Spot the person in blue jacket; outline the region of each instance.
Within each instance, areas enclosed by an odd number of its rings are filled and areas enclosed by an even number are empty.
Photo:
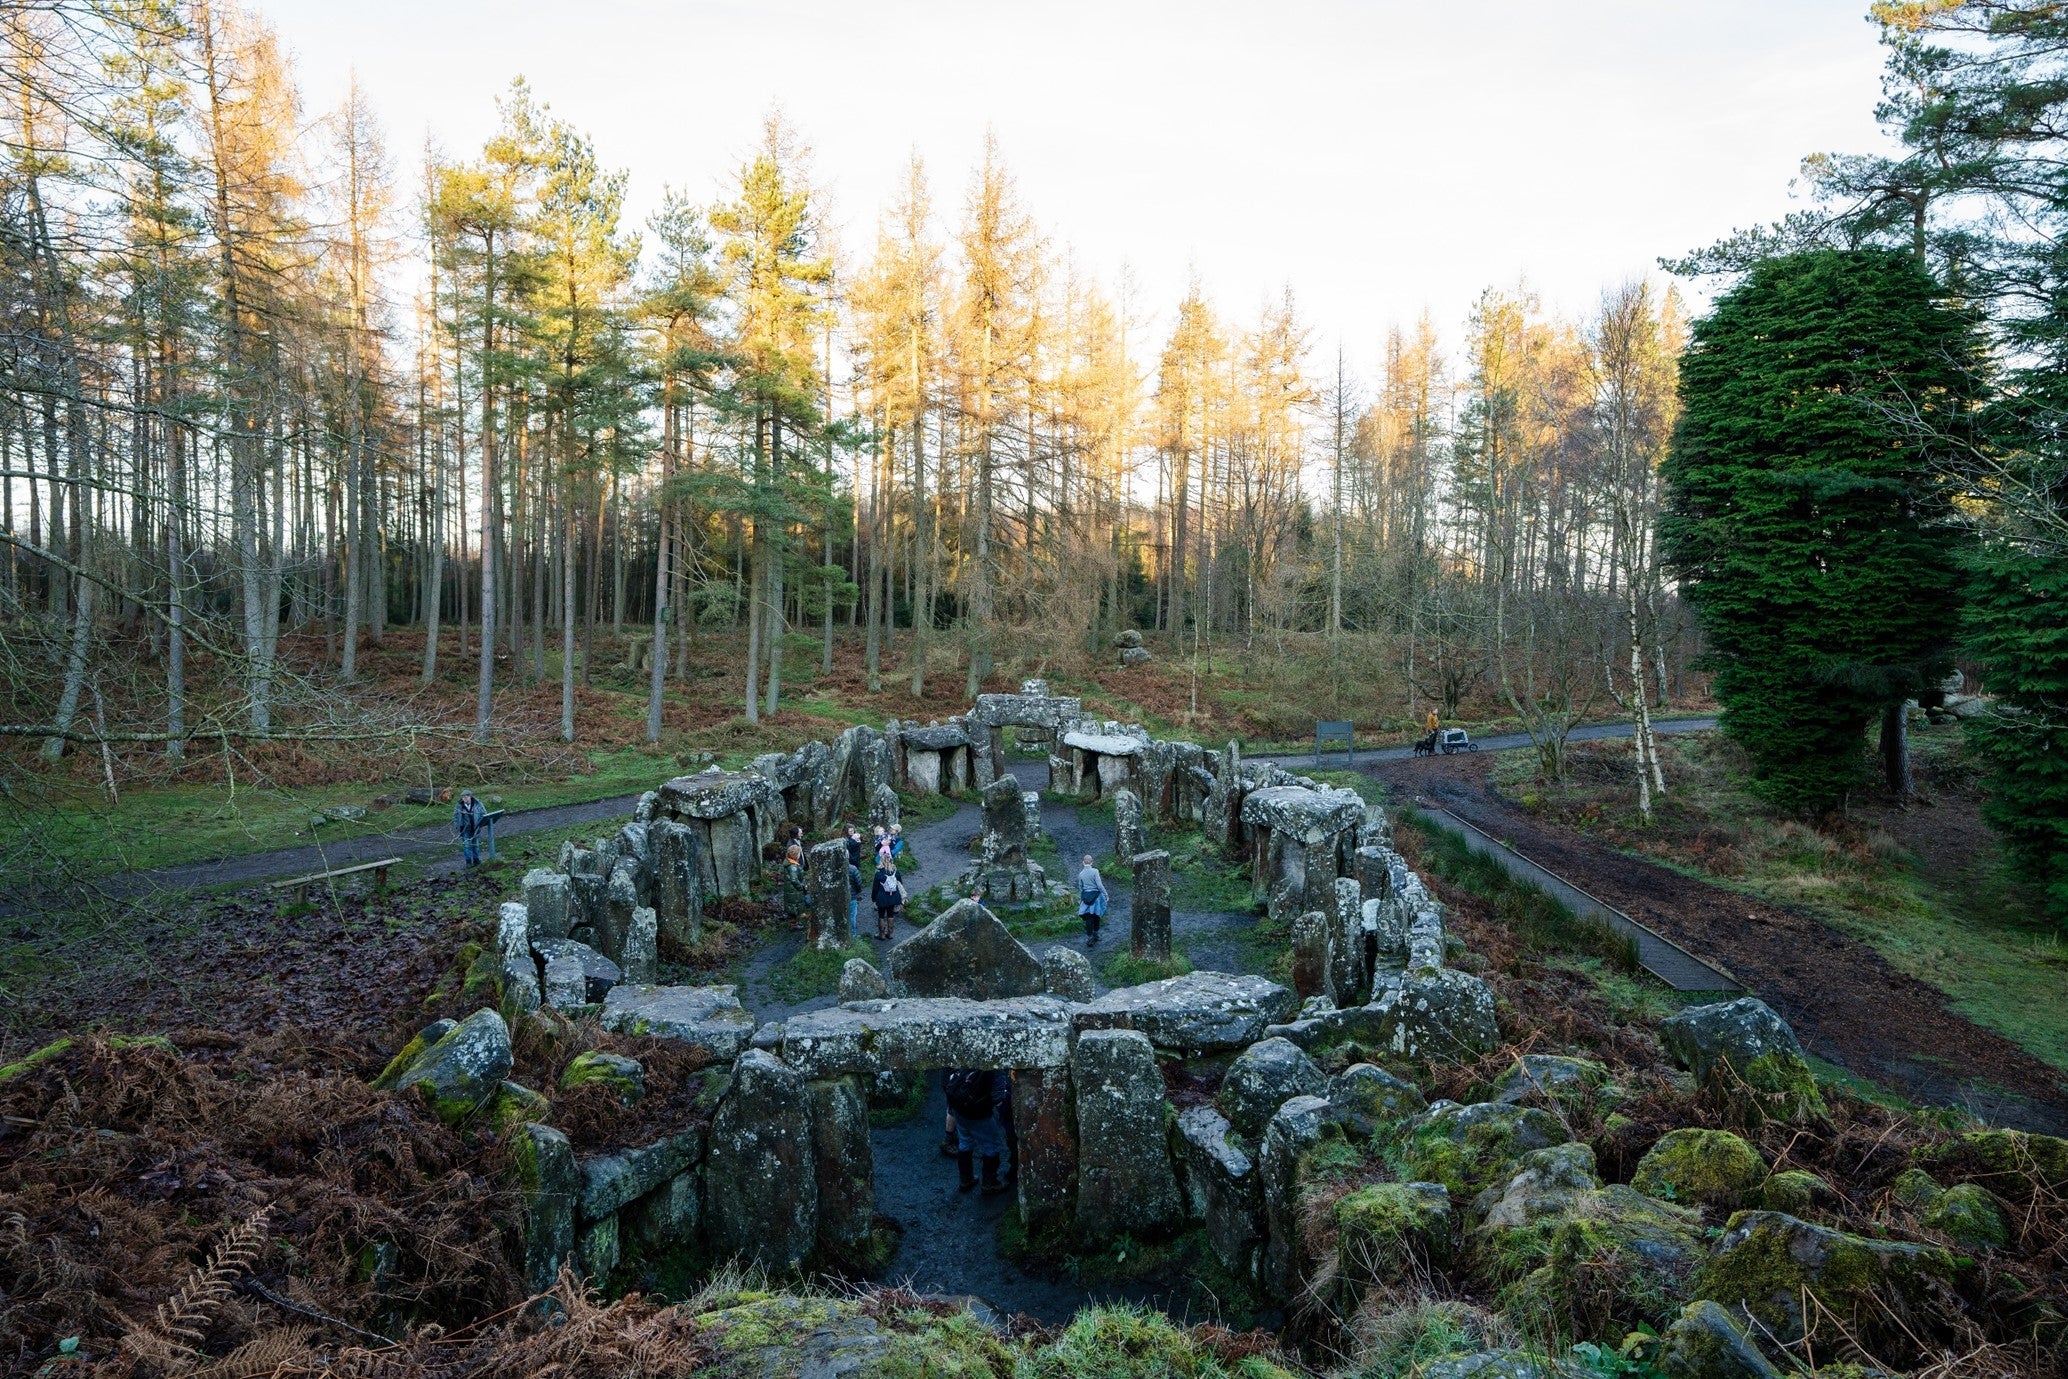
[[[1084,925],[1088,945],[1096,944],[1103,918],[1107,910],[1109,895],[1101,874],[1096,867],[1092,855],[1086,853],[1082,860],[1082,868],[1077,878],[1077,886],[1080,902],[1080,918]]]
[[[480,865],[479,834],[486,824],[486,811],[470,790],[461,791],[452,816],[452,824],[455,835],[462,843],[464,866],[470,868]]]
[[[981,1186],[984,1196],[998,1195],[1010,1189],[1000,1171],[1000,1160],[1007,1149],[1000,1111],[1009,1114],[1011,1090],[1008,1073],[999,1070],[955,1069],[946,1074],[947,1107],[954,1120],[957,1138],[957,1161],[960,1190],[966,1192]],[[979,1181],[977,1166],[980,1160],[982,1175]]]

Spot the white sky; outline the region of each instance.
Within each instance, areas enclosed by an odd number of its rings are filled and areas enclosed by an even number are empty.
[[[1551,306],[1585,312],[1605,286],[1739,227],[1789,210],[1788,185],[1804,153],[1881,147],[1872,119],[1881,58],[1861,0],[1655,0],[1201,3],[663,3],[659,0],[254,0],[293,51],[309,114],[335,106],[353,67],[384,124],[401,178],[412,187],[426,134],[455,156],[474,153],[494,123],[493,99],[521,72],[558,115],[592,134],[606,163],[631,170],[631,221],[641,223],[667,181],[704,200],[719,197],[775,102],[811,143],[846,247],[861,254],[912,146],[928,159],[943,233],[952,228],[987,124],[994,125],[1025,202],[1050,236],[1111,286],[1123,260],[1135,269],[1144,309],[1162,323],[1195,268],[1223,312],[1247,324],[1263,298],[1290,283],[1324,355],[1340,337],[1353,360],[1371,360],[1387,323],[1430,310],[1450,341],[1480,289],[1527,279]]]

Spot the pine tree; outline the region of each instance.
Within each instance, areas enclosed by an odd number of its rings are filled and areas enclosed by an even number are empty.
[[[1663,474],[1670,494],[1661,543],[1700,618],[1712,652],[1724,730],[1752,756],[1757,791],[1781,809],[1807,812],[1838,806],[1863,776],[1863,729],[1879,712],[1923,690],[1949,667],[1959,605],[1947,496],[1930,477],[1941,438],[1958,434],[1979,387],[1978,343],[1972,316],[1948,306],[1911,256],[1884,250],[1806,252],[1762,261],[1696,325],[1679,381],[1683,412]]]

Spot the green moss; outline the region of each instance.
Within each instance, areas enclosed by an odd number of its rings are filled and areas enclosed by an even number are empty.
[[[1555,1117],[1541,1110],[1485,1102],[1412,1123],[1393,1151],[1407,1178],[1441,1183],[1457,1196],[1468,1197],[1503,1180],[1510,1166],[1525,1153],[1569,1139],[1566,1130]]]
[[[1755,1198],[1761,1207],[1798,1216],[1819,1201],[1828,1201],[1835,1195],[1829,1185],[1817,1175],[1803,1170],[1786,1170],[1772,1174],[1759,1188]]]
[[[510,1081],[503,1081],[488,1109],[488,1119],[500,1135],[526,1122],[545,1122],[550,1114],[550,1104],[544,1096],[531,1089]]]
[[[1815,1226],[1776,1212],[1740,1212],[1727,1224],[1723,1244],[1698,1271],[1694,1294],[1732,1309],[1740,1306],[1785,1344],[1803,1335],[1805,1297],[1838,1320],[1864,1346],[1881,1355],[1883,1345],[1900,1354],[1927,1330],[1915,1318],[1934,1283],[1952,1279],[1956,1271],[1953,1257],[1943,1249],[1875,1240]]]
[[[376,1090],[391,1090],[427,1050],[453,1026],[454,1022],[442,1019],[417,1032],[387,1064],[371,1084]]]
[[[1055,1339],[1037,1348],[1014,1372],[1017,1379],[1291,1379],[1293,1372],[1262,1356],[1253,1356],[1231,1362],[1221,1359],[1196,1333],[1179,1327],[1162,1313],[1123,1304],[1087,1307]]]
[[[1687,1279],[1700,1256],[1699,1218],[1693,1211],[1658,1201],[1621,1184],[1577,1194],[1563,1211],[1525,1226],[1483,1228],[1473,1240],[1476,1272],[1502,1287],[1501,1303],[1528,1331],[1581,1336],[1607,1334],[1612,1328],[1662,1324],[1677,1309]]]
[[[1169,960],[1136,959],[1125,947],[1117,947],[1102,959],[1099,968],[1099,976],[1111,988],[1131,987],[1193,972],[1193,965],[1183,952],[1174,949]]]
[[[1812,1071],[1802,1058],[1786,1053],[1774,1053],[1752,1060],[1740,1075],[1748,1093],[1749,1109],[1768,1119],[1791,1121],[1826,1115],[1827,1107]]]
[[[2019,1179],[2027,1187],[2061,1191],[2068,1188],[2068,1140],[2013,1130],[1978,1130],[1963,1135],[1932,1152],[1932,1162],[1951,1164],[1968,1173],[1998,1179]]]
[[[18,1061],[0,1067],[0,1083],[4,1083],[44,1062],[59,1056],[73,1048],[77,1040],[67,1035],[31,1052]],[[107,1037],[106,1042],[111,1049],[153,1048],[177,1053],[176,1046],[165,1036],[128,1036],[116,1035]]]
[[[1942,1234],[1964,1249],[2001,1249],[2010,1242],[2010,1232],[2003,1214],[1992,1197],[1976,1184],[1960,1184],[1944,1191],[1918,1216],[1922,1225]]]
[[[1387,1283],[1420,1266],[1441,1267],[1449,1261],[1451,1213],[1447,1196],[1430,1185],[1385,1183],[1362,1186],[1338,1199],[1331,1212],[1336,1226],[1339,1273],[1356,1283]]]
[[[1727,1131],[1686,1128],[1667,1133],[1644,1155],[1631,1178],[1631,1186],[1647,1195],[1675,1202],[1695,1202],[1727,1208],[1741,1204],[1767,1177],[1767,1164],[1756,1149],[1740,1137]]]
[[[630,1106],[643,1099],[646,1090],[644,1068],[635,1060],[621,1055],[595,1050],[585,1050],[574,1057],[562,1072],[559,1082],[561,1088],[568,1090],[591,1085],[605,1086],[615,1093],[623,1105]]]
[[[1913,1211],[1922,1211],[1944,1194],[1944,1188],[1922,1169],[1912,1168],[1900,1174],[1891,1187],[1891,1194],[1899,1204]]]
[[[486,1000],[500,992],[501,966],[499,955],[493,950],[473,941],[462,946],[456,959],[456,965],[462,967],[465,973],[461,985],[462,995],[470,1000]]]

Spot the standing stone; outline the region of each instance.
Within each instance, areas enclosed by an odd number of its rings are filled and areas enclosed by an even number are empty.
[[[812,1139],[817,1171],[817,1193],[820,1205],[817,1241],[821,1252],[834,1258],[851,1258],[869,1239],[875,1210],[871,1132],[867,1102],[858,1078],[851,1076],[808,1084]]]
[[[1373,898],[1384,899],[1390,897],[1390,851],[1380,846],[1361,846],[1355,852],[1356,876],[1363,895],[1368,900]]]
[[[1141,801],[1131,790],[1122,788],[1113,793],[1115,825],[1114,848],[1116,857],[1127,858],[1149,851]]]
[[[905,767],[904,749],[901,723],[893,718],[887,723],[883,733],[883,740],[888,768],[888,782],[894,789],[900,786],[908,786],[908,778]]]
[[[845,961],[837,990],[837,1001],[843,1004],[856,1001],[882,1000],[888,996],[888,986],[881,972],[865,959],[853,958]]]
[[[1330,995],[1329,975],[1331,968],[1331,917],[1316,910],[1297,914],[1293,921],[1291,938],[1292,960],[1292,978],[1295,991],[1301,996]]]
[[[527,906],[518,902],[504,902],[499,905],[496,947],[499,954],[518,953],[529,954],[529,914]]]
[[[1100,795],[1111,795],[1123,790],[1131,790],[1136,779],[1131,755],[1102,754],[1096,756],[1095,773]],[[1139,810],[1139,796],[1136,806]]]
[[[891,786],[890,750],[884,738],[873,730],[866,730],[856,752],[853,773],[855,798],[864,803],[872,800],[879,789]]]
[[[906,756],[909,787],[915,794],[934,795],[941,793],[942,784],[941,753],[937,750],[927,750],[914,746],[907,749]]]
[[[980,792],[985,790],[1000,779],[1011,780],[1009,775],[1000,776],[986,742],[976,742],[969,750],[972,764],[971,777],[974,787]]]
[[[706,1166],[706,1236],[713,1254],[720,1259],[739,1257],[773,1270],[794,1267],[809,1255],[818,1239],[819,1183],[813,1144],[809,1096],[803,1076],[763,1050],[749,1049],[735,1063],[733,1080],[714,1117]]]
[[[963,997],[976,1001],[1040,994],[1046,985],[1040,961],[1016,940],[996,916],[974,899],[963,899],[891,951],[887,960],[887,976],[899,995],[926,997]]]
[[[1326,1096],[1331,1081],[1298,1045],[1278,1036],[1248,1046],[1231,1064],[1215,1097],[1218,1105],[1236,1131],[1252,1141],[1261,1136],[1281,1106],[1296,1096]]]
[[[1131,950],[1134,959],[1167,962],[1171,955],[1171,856],[1165,849],[1131,854],[1130,861],[1133,872]]]
[[[759,872],[759,850],[753,819],[745,809],[738,812],[709,820],[710,852],[716,893],[727,896],[748,895]]]
[[[1062,946],[1046,949],[1039,957],[1048,993],[1066,1001],[1085,1003],[1096,999],[1098,988],[1089,962],[1081,952]]]
[[[1024,791],[1020,795],[1024,820],[1025,833],[1030,843],[1041,834],[1041,798],[1038,791]]]
[[[1146,818],[1163,822],[1173,820],[1172,780],[1176,757],[1173,743],[1152,740],[1144,746],[1137,759],[1142,789],[1142,801]]]
[[[602,913],[594,918],[595,940],[592,946],[622,967],[626,940],[630,932],[634,910],[641,906],[636,863],[629,859],[619,859],[610,874]]]
[[[841,948],[851,937],[848,928],[850,891],[848,877],[848,855],[844,841],[837,839],[813,845],[807,856],[809,897],[806,942],[820,948]]]
[[[971,752],[966,744],[949,748],[944,754],[944,790],[951,794],[961,794],[971,788],[970,761]]]
[[[695,947],[701,940],[702,901],[701,872],[701,841],[695,829],[676,820],[659,820],[651,826],[655,864],[655,901],[660,935],[674,947]]]
[[[1010,866],[1025,861],[1029,837],[1026,825],[1026,813],[1017,782],[1009,776],[997,778],[982,791],[983,810],[982,859],[986,864]]]
[[[1204,1223],[1209,1243],[1224,1266],[1237,1279],[1255,1278],[1262,1241],[1261,1205],[1255,1161],[1234,1136],[1229,1121],[1210,1106],[1193,1106],[1179,1113],[1173,1128],[1173,1148],[1189,1218]]]
[[[678,1174],[660,1187],[633,1202],[620,1212],[621,1232],[628,1232],[636,1243],[662,1250],[691,1245],[696,1238],[701,1218],[701,1187],[698,1174],[693,1170]]]
[[[1334,883],[1328,994],[1340,1007],[1362,1003],[1370,992],[1370,977],[1365,967],[1362,922],[1362,898],[1360,884],[1352,878],[1338,878]]]
[[[901,804],[894,788],[887,783],[876,785],[869,799],[869,821],[872,828],[880,827],[886,830],[901,824]]]
[[[571,925],[572,891],[569,877],[562,872],[539,868],[528,871],[523,882],[524,905],[527,911],[529,932],[533,937],[552,938],[568,938]]]
[[[543,1293],[553,1286],[561,1267],[575,1250],[575,1219],[581,1184],[570,1141],[560,1130],[528,1122],[511,1138],[509,1160],[516,1182],[522,1221],[524,1283],[531,1294]]]
[[[587,976],[583,960],[570,940],[566,949],[556,949],[545,961],[542,999],[545,1004],[557,1010],[569,1010],[587,1003]]]
[[[657,961],[658,920],[656,911],[650,907],[641,906],[634,909],[624,943],[620,965],[625,981],[631,983],[649,983],[654,980]]]
[[[1319,1145],[1325,1136],[1339,1132],[1329,1101],[1319,1096],[1297,1096],[1280,1107],[1265,1130],[1258,1158],[1266,1235],[1261,1283],[1268,1296],[1285,1300],[1297,1297],[1306,1274],[1306,1262],[1300,1242],[1299,1159]]]
[[[1014,1125],[1018,1144],[1018,1160],[1015,1166],[1021,1220],[1030,1230],[1068,1216],[1078,1175],[1078,1157],[1070,1079],[1067,1069],[1019,1068],[1012,1073]]]
[[[501,993],[500,1011],[507,1022],[513,1022],[517,1016],[537,1011],[543,999],[538,968],[528,946],[520,950],[506,950],[500,954]]]
[[[1078,1132],[1078,1195],[1076,1219],[1081,1234],[1101,1240],[1123,1232],[1154,1232],[1176,1223],[1183,1209],[1166,1143],[1164,1085],[1148,1037],[1132,1030],[1096,1030],[1080,1035],[1070,1063]]]

